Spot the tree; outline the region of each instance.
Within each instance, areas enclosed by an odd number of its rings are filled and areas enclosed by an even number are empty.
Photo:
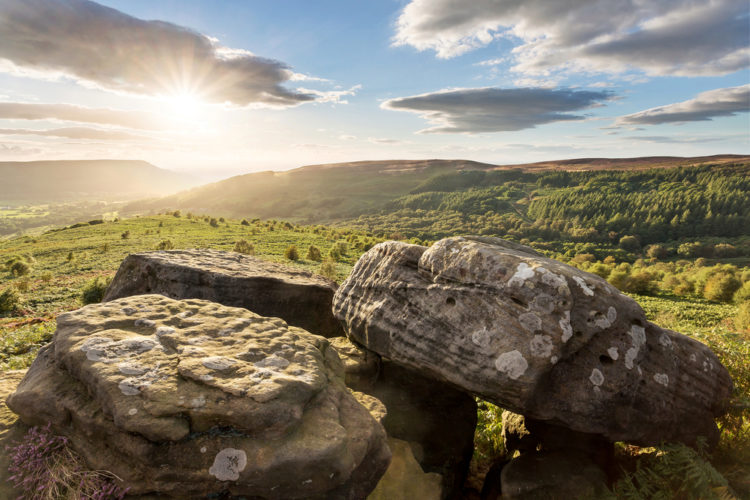
[[[639,241],[637,237],[630,235],[626,235],[621,237],[619,241],[619,247],[629,252],[636,252],[640,250],[641,246]]]
[[[305,259],[316,262],[320,262],[322,258],[321,251],[316,246],[312,245],[310,245]]]

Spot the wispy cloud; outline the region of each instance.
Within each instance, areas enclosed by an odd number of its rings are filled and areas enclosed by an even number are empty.
[[[28,103],[16,102],[0,102],[0,119],[31,120],[54,120],[119,126],[128,128],[150,130],[161,128],[164,122],[163,118],[153,113],[134,111],[128,111],[103,108],[93,108],[67,104]]]
[[[528,74],[545,75],[552,70],[565,69],[596,72],[623,72],[635,68],[653,75],[711,75],[724,74],[748,67],[750,49],[747,43],[750,31],[746,0],[594,0],[590,1],[570,0],[471,0],[412,0],[403,10],[398,20],[394,43],[398,45],[409,45],[421,50],[434,50],[439,58],[450,58],[489,44],[498,37],[506,37],[519,44],[513,51],[515,70]]]
[[[434,126],[420,132],[425,133],[472,133],[513,131],[531,128],[543,124],[560,121],[581,120],[585,117],[570,113],[598,106],[615,97],[610,92],[538,88],[517,88],[509,89],[488,87],[487,88],[451,89],[408,97],[392,99],[384,102],[381,107],[385,109],[417,113]]]
[[[83,127],[70,127],[68,128],[62,128],[41,130],[31,129],[0,129],[0,135],[12,135],[58,137],[62,138],[86,140],[125,141],[139,141],[148,140],[148,138],[116,130],[106,130]]]
[[[680,123],[698,121],[707,121],[717,117],[733,116],[739,113],[750,111],[750,84],[741,86],[717,89],[708,91],[698,94],[695,98],[685,101],[653,108],[618,118],[614,124],[618,125],[651,125],[667,123]]]
[[[194,94],[209,102],[230,103],[238,106],[259,105],[283,107],[315,100],[316,96],[287,88],[282,85],[295,78],[295,73],[283,62],[257,56],[246,50],[223,47],[217,41],[185,27],[161,21],[145,21],[87,0],[3,0],[0,5],[0,58],[7,61],[4,67],[20,73],[30,71],[36,74],[50,74],[69,78],[107,90],[152,96]]]

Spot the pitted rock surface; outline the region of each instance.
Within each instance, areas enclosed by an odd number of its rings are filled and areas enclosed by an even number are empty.
[[[91,468],[108,470],[123,478],[133,494],[156,492],[185,499],[225,491],[235,495],[269,498],[361,498],[374,488],[387,467],[390,457],[384,430],[343,384],[343,365],[328,341],[275,318],[264,318],[249,311],[200,300],[176,301],[160,295],[141,295],[85,307],[58,317],[58,328],[52,344],[44,348],[7,404],[30,426],[51,422],[56,433],[67,435]],[[378,401],[369,401],[377,409]]]
[[[545,257],[526,247],[495,238],[457,237],[439,241],[429,248],[398,242],[383,242],[364,254],[334,297],[334,314],[346,324],[349,337],[384,357],[524,415],[583,432],[601,434],[610,440],[652,445],[665,439],[692,443],[699,434],[715,441],[719,435],[713,419],[722,413],[733,386],[727,371],[708,347],[692,339],[648,322],[641,307],[601,278]]]
[[[135,295],[156,293],[176,299],[194,298],[208,300],[229,306],[246,308],[262,316],[283,318],[289,324],[303,328],[312,333],[326,337],[340,336],[344,334],[340,324],[331,313],[332,299],[337,286],[335,282],[309,272],[233,252],[202,249],[161,251],[131,254],[123,261],[105,295],[104,301]]]

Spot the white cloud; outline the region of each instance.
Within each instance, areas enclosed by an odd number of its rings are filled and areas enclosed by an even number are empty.
[[[497,37],[506,37],[519,44],[513,51],[514,70],[533,75],[546,75],[551,71],[564,69],[580,71],[621,73],[635,68],[652,75],[713,75],[729,73],[747,67],[750,63],[748,9],[746,0],[508,0],[412,0],[403,10],[397,22],[394,45],[411,45],[419,50],[434,50],[440,58],[450,58],[489,44]]]
[[[0,102],[0,119],[41,120],[54,120],[113,125],[136,129],[159,129],[164,123],[163,117],[147,112],[118,110],[105,108],[92,108],[68,104],[26,103],[20,102]]]
[[[619,126],[626,125],[651,125],[667,123],[679,123],[695,121],[707,121],[717,117],[732,116],[742,112],[750,112],[750,83],[742,86],[716,89],[700,93],[695,98],[685,101],[653,108],[618,118],[615,124]]]
[[[0,129],[0,135],[12,135],[58,137],[72,139],[95,140],[118,141],[137,141],[148,140],[144,137],[116,130],[107,130],[84,127],[69,127],[67,128],[62,128],[42,130],[32,129]]]
[[[154,96],[189,94],[198,96],[206,101],[245,106],[250,104],[283,107],[314,100],[315,96],[288,89],[282,85],[296,75],[282,62],[259,57],[246,50],[220,46],[216,40],[184,27],[161,21],[145,21],[87,0],[3,0],[0,5],[0,60],[4,59],[3,70],[53,78],[72,78],[81,83],[112,91]]]
[[[323,91],[303,88],[299,88],[298,91],[303,92],[308,95],[316,96],[315,101],[323,103],[344,104],[348,104],[348,100],[344,98],[348,96],[354,96],[358,90],[362,88],[362,86],[358,84],[346,90],[341,90]]]
[[[414,96],[391,99],[380,105],[385,109],[417,113],[434,126],[420,132],[425,133],[472,133],[513,131],[531,128],[542,124],[559,121],[582,120],[585,116],[575,115],[570,113],[598,106],[615,97],[611,93],[604,91],[593,91],[561,89],[556,90],[544,88],[516,88],[508,89],[485,87],[487,88],[450,89]]]

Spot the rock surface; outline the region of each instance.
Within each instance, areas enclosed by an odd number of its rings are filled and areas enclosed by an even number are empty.
[[[389,437],[408,442],[416,458],[424,472],[441,474],[442,478],[442,498],[459,498],[466,477],[474,446],[474,435],[477,419],[477,405],[473,398],[449,385],[423,376],[413,370],[405,368],[385,359],[379,360],[377,355],[359,347],[342,337],[331,339],[345,366],[347,385],[356,390],[372,395],[385,406],[387,412],[383,424]]]
[[[602,498],[606,496],[606,474],[581,452],[556,451],[552,452],[530,452],[512,460],[501,470],[502,499],[513,500],[561,500],[595,498]]]
[[[291,325],[300,327],[314,334],[330,337],[345,335],[341,326],[331,313],[332,299],[337,286],[334,282],[312,273],[238,253],[206,249],[161,251],[132,254],[124,259],[105,295],[104,301],[135,295],[157,293],[176,299],[194,298],[208,300],[229,306],[246,308],[262,316],[282,318]]]
[[[343,365],[327,340],[273,318],[265,318],[246,310],[198,300],[175,301],[160,295],[141,295],[85,307],[58,317],[58,328],[52,344],[44,348],[7,404],[29,426],[50,423],[57,434],[67,435],[91,468],[108,470],[123,478],[133,494],[156,492],[181,498],[199,497],[220,492],[261,498],[363,498],[374,488],[391,460],[384,430],[343,384]]]
[[[15,489],[9,479],[10,454],[5,447],[13,447],[22,439],[29,427],[19,420],[17,415],[10,411],[5,403],[6,398],[15,391],[18,384],[25,376],[26,370],[10,370],[2,373],[0,380],[0,498],[5,499],[19,498],[21,491]]]
[[[397,242],[383,242],[364,254],[334,297],[334,314],[346,324],[350,338],[393,361],[519,413],[582,432],[600,434],[611,441],[626,441],[638,444],[655,444],[665,439],[691,443],[701,434],[714,442],[719,435],[713,418],[721,414],[733,387],[727,371],[708,347],[690,338],[648,322],[640,306],[599,277],[541,256],[531,249],[495,238],[459,237],[441,240],[429,248]]]

